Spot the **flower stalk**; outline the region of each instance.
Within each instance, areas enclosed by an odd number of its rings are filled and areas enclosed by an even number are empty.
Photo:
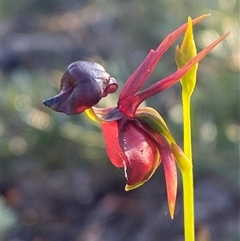
[[[194,208],[194,191],[193,168],[193,164],[190,169],[184,170],[180,169],[182,174],[183,186],[183,194],[184,216],[184,231],[185,241],[194,241],[195,239],[195,222],[194,217],[195,219]],[[189,160],[192,165],[192,151],[191,130],[191,106],[190,97],[187,92],[183,91],[182,92],[183,117],[183,125],[184,147],[184,151]]]

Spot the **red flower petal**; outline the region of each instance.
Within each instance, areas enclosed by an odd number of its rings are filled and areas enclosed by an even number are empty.
[[[161,151],[163,165],[166,183],[167,193],[168,202],[170,214],[171,218],[173,218],[176,200],[177,190],[177,171],[175,159],[171,150],[171,148],[169,144],[166,139],[162,136],[156,133],[154,135],[158,141],[159,148]]]
[[[207,47],[200,52],[194,57],[188,61],[185,65],[178,70],[176,71],[172,74],[157,82],[146,89],[139,92],[132,96],[129,95],[129,97],[122,99],[119,105],[119,109],[126,115],[132,117],[134,117],[137,108],[143,101],[152,96],[170,87],[179,81],[192,67],[202,59],[218,44],[225,38],[229,35],[230,31],[216,40]]]
[[[127,181],[126,190],[130,190],[135,188],[141,185],[149,179],[155,171],[159,165],[160,161],[160,157],[158,149],[155,140],[151,137],[145,132],[141,129],[137,127],[135,121],[127,120],[119,123],[119,142],[121,147],[127,158],[126,161],[126,175]]]
[[[123,108],[122,106],[122,101],[123,101],[128,97],[134,95],[144,84],[154,69],[160,59],[167,50],[177,39],[181,34],[183,34],[187,27],[187,23],[185,23],[173,32],[168,35],[162,42],[158,47],[156,50],[150,50],[149,54],[147,56],[141,64],[134,72],[129,78],[123,88],[119,97],[119,101],[118,104],[121,110]],[[208,16],[209,15],[202,15],[192,21],[193,25],[199,22]],[[125,113],[124,109],[123,109],[123,113]]]
[[[124,167],[124,163],[126,162],[126,157],[121,148],[119,144],[118,137],[118,127],[117,122],[103,122],[101,125],[104,137],[106,144],[106,148],[108,155],[109,158],[113,165],[114,165],[117,167]]]

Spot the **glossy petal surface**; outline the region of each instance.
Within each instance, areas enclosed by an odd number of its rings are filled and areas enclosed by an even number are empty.
[[[141,185],[149,179],[152,175],[156,169],[160,162],[160,157],[158,149],[154,139],[153,139],[145,132],[136,125],[135,121],[126,121],[128,122],[119,123],[119,143],[123,151],[127,158],[126,165],[126,173],[127,183],[126,190],[130,190],[137,187]]]

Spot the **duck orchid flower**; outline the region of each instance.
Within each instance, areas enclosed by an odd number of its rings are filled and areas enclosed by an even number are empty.
[[[147,80],[162,56],[178,37],[186,31],[187,27],[187,22],[166,37],[156,50],[151,50],[140,66],[136,70],[128,79],[120,94],[116,107],[102,108],[93,107],[102,98],[117,91],[118,87],[116,80],[108,74],[101,65],[94,63],[80,61],[70,64],[62,78],[60,87],[62,91],[58,95],[50,99],[43,101],[44,105],[49,107],[58,112],[63,112],[68,115],[81,113],[85,111],[90,118],[100,123],[106,144],[106,148],[109,158],[113,165],[119,168],[123,168],[127,182],[125,190],[131,190],[145,183],[154,173],[162,162],[166,181],[167,196],[170,214],[173,219],[177,188],[177,171],[175,159],[179,164],[184,163],[185,169],[192,166],[181,149],[176,143],[164,120],[156,110],[148,107],[139,107],[140,104],[148,98],[170,87],[176,83],[197,63],[213,48],[227,36],[225,35],[214,42],[191,59],[174,73],[159,81],[144,90],[140,90]],[[193,26],[209,15],[204,15],[197,18],[192,21]]]

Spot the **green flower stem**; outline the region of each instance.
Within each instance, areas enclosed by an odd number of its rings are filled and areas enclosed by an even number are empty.
[[[194,206],[194,201],[193,177],[193,173],[191,168],[188,172],[182,174],[183,184],[183,192],[184,198],[183,196],[184,206],[184,233],[185,241],[194,241],[195,239],[195,233]]]
[[[194,216],[195,218],[194,211],[194,197],[193,174],[193,169],[192,165],[190,166],[192,167],[183,171],[182,172],[183,187],[184,219],[184,223],[185,241],[194,241],[195,239],[195,223]],[[184,140],[184,152],[188,158],[190,162],[192,164],[192,156],[191,133],[191,123],[190,112],[191,108],[190,99],[190,95],[183,90],[182,95],[183,112]]]
[[[183,91],[182,96],[183,115],[183,124],[184,142],[184,152],[188,158],[191,163],[192,163],[192,150],[191,131],[191,113],[190,115],[191,110],[190,95],[189,95]]]

